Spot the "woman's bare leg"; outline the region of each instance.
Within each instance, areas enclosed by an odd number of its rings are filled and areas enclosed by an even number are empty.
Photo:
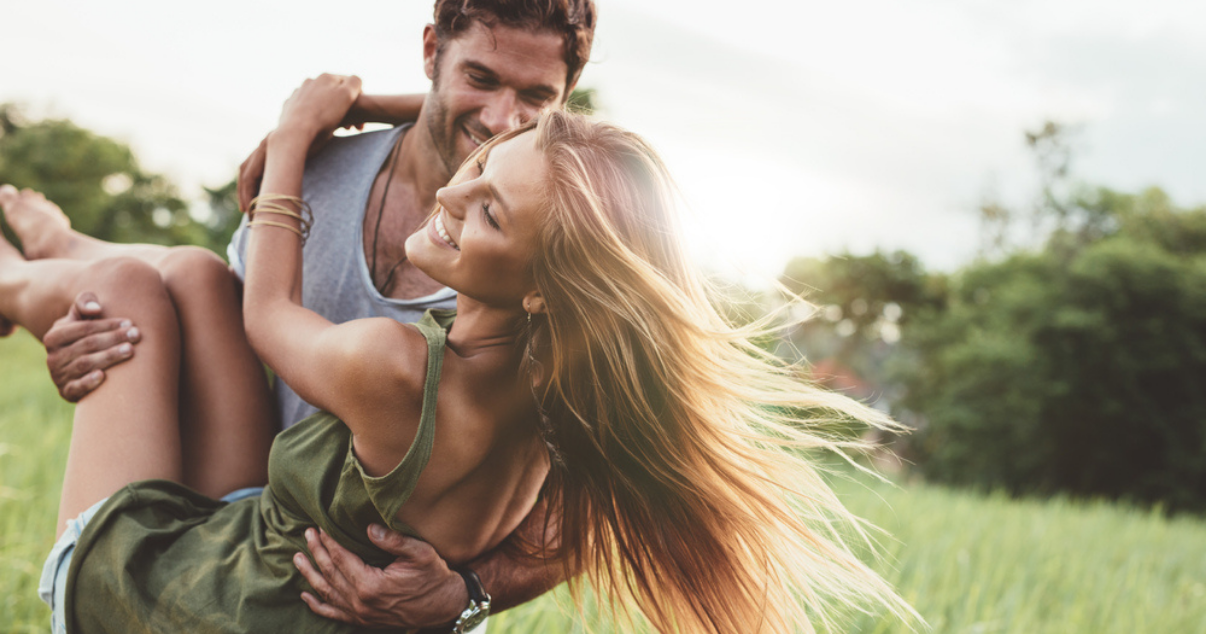
[[[147,327],[136,359],[112,369],[104,387],[83,398],[76,408],[56,531],[61,534],[66,521],[130,482],[153,478],[181,481],[182,471],[178,409],[179,336],[175,311],[156,270],[135,259],[119,259],[88,263],[58,260],[28,262],[6,241],[0,239],[0,314],[40,336],[65,312],[77,293],[86,289]]]
[[[83,260],[133,256],[157,269],[180,318],[181,346],[180,420],[183,452],[183,482],[210,497],[219,497],[239,488],[264,485],[267,480],[267,457],[276,427],[273,402],[262,367],[247,341],[243,330],[239,283],[221,259],[207,250],[191,247],[168,248],[156,245],[126,245],[104,242],[73,231],[63,211],[39,193],[0,186],[0,204],[9,223],[26,248],[26,256]],[[109,314],[125,316],[104,303]]]
[[[196,247],[179,247],[169,250],[157,268],[179,315],[182,345],[180,420],[183,446],[184,482],[201,493],[217,498],[241,487],[262,486],[267,482],[268,455],[276,430],[274,403],[263,367],[248,343],[242,320],[240,286],[223,261],[212,252]]]

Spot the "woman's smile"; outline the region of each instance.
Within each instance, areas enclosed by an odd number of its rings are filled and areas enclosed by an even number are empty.
[[[428,230],[429,236],[435,244],[442,246],[446,246],[458,251],[460,250],[459,245],[451,237],[444,223],[443,218],[445,212],[442,208],[434,217],[432,221],[428,224]]]

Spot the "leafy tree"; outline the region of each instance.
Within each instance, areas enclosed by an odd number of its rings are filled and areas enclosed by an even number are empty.
[[[220,250],[225,244],[217,241],[228,231],[229,219],[219,213],[211,214],[218,222],[208,225],[193,218],[175,186],[164,176],[143,171],[129,146],[79,127],[68,120],[29,121],[17,107],[11,104],[1,104],[0,113],[0,182],[36,189],[61,206],[77,230],[106,241],[169,244],[197,244]]]
[[[805,297],[820,308],[817,317],[802,323],[791,333],[791,342],[811,360],[832,359],[885,390],[889,379],[882,369],[904,327],[917,315],[941,306],[945,292],[943,275],[927,275],[918,257],[903,251],[887,253],[877,251],[869,255],[861,256],[847,253],[823,258],[796,258],[788,263],[781,281],[789,292]]]
[[[1043,250],[970,266],[953,277],[948,308],[932,313],[904,335],[917,363],[906,375],[906,409],[923,414],[928,424],[916,441],[923,473],[936,480],[1005,488],[1014,492],[1070,492],[1083,495],[1165,502],[1173,509],[1206,510],[1206,356],[1206,208],[1178,209],[1156,188],[1135,196],[1099,189],[1068,206],[1091,212],[1053,232]]]

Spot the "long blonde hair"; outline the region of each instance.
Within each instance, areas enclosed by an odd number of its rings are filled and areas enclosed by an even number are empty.
[[[535,122],[536,142],[549,163],[548,214],[533,263],[533,276],[547,306],[547,318],[536,320],[532,342],[547,360],[540,399],[559,464],[550,474],[546,490],[560,538],[553,550],[571,572],[582,572],[597,593],[623,603],[634,603],[657,630],[664,632],[812,632],[812,620],[826,621],[836,605],[881,604],[900,616],[912,610],[844,544],[843,535],[865,535],[859,521],[844,508],[803,453],[805,449],[841,449],[850,444],[818,432],[822,421],[853,418],[882,429],[900,429],[889,418],[848,398],[808,385],[797,372],[749,342],[754,330],[731,327],[712,306],[702,279],[682,251],[667,170],[652,149],[636,134],[575,115],[549,111]]]

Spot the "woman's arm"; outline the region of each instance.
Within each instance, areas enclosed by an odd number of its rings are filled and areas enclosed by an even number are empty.
[[[407,359],[426,359],[425,344],[420,334],[390,319],[355,320],[338,326],[302,306],[302,275],[301,222],[293,216],[262,210],[253,217],[247,255],[244,308],[245,325],[250,342],[259,356],[303,399],[342,418],[358,437],[374,432],[368,425],[381,418],[374,408],[383,402],[406,403],[407,397],[419,399],[425,364],[403,362]],[[324,75],[303,84],[285,104],[278,128],[269,135],[261,198],[301,196],[305,157],[312,142],[340,124],[360,90],[359,78]],[[395,453],[400,438],[414,439],[395,428],[388,438],[373,437],[370,443],[356,443],[372,446],[381,458]],[[296,212],[299,205],[284,197],[270,202]],[[360,457],[370,471],[376,461],[371,453]]]

